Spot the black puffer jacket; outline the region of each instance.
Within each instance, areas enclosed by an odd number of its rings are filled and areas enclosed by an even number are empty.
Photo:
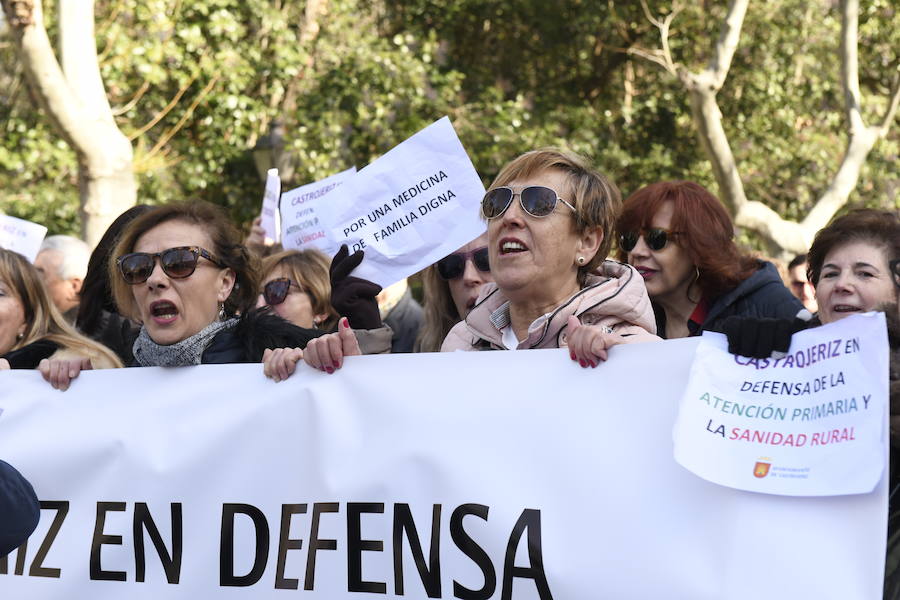
[[[687,323],[691,335],[699,335],[705,330],[722,332],[722,323],[731,316],[762,318],[775,318],[792,320],[805,308],[784,285],[775,266],[768,261],[759,261],[759,269],[731,290],[712,300],[704,322],[700,327],[692,322]],[[655,305],[654,307],[659,335],[663,335],[665,331],[665,312]]]
[[[249,363],[261,362],[265,349],[284,348],[304,348],[309,341],[326,333],[320,330],[301,328],[276,315],[264,310],[253,310],[240,318],[237,325],[216,335],[203,353],[201,359],[202,364]]]
[[[38,500],[32,487],[14,468],[5,462],[0,461],[0,557],[5,556],[27,539],[36,527],[40,516]]]

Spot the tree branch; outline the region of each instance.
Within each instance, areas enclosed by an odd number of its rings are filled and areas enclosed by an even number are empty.
[[[185,124],[192,115],[194,111],[203,99],[213,88],[221,77],[221,74],[217,74],[200,92],[176,124],[165,132],[147,154],[142,158],[142,162],[150,159],[165,146],[168,142]]]
[[[94,0],[59,0],[60,57],[62,69],[73,93],[80,100],[90,119],[112,122],[111,110],[99,69],[94,28]]]
[[[129,135],[129,140],[132,141],[145,133],[153,127],[169,113],[178,103],[184,94],[196,80],[200,74],[199,69],[191,77],[177,92],[169,103],[160,111],[147,123],[136,131]]]
[[[731,0],[728,11],[712,56],[706,70],[713,76],[711,80],[717,92],[723,86],[741,35],[741,31],[749,0]]]
[[[890,93],[888,109],[887,109],[880,128],[880,137],[886,137],[890,127],[897,113],[900,102],[900,64],[898,64],[897,71]]]

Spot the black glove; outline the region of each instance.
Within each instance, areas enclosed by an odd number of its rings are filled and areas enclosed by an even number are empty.
[[[331,294],[331,304],[340,315],[346,316],[352,329],[376,329],[382,327],[382,321],[377,303],[375,298],[382,289],[379,285],[367,280],[348,276],[363,261],[364,253],[361,249],[350,255],[347,245],[343,245],[333,259],[330,266]]]
[[[43,358],[48,358],[52,355],[59,349],[59,345],[54,342],[41,339],[16,350],[10,352],[0,357],[5,359],[9,362],[11,369],[35,369]]]
[[[784,354],[788,352],[793,334],[805,328],[808,324],[800,319],[785,319],[730,316],[722,323],[722,331],[728,339],[728,349],[729,353],[755,358],[769,358],[776,352]]]

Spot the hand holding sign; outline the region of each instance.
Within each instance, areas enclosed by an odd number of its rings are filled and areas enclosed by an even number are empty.
[[[375,329],[383,326],[376,298],[377,294],[382,290],[381,286],[364,279],[348,276],[362,262],[364,254],[361,250],[350,255],[346,245],[343,245],[332,261],[330,268],[331,292],[331,304],[339,314],[346,317],[353,329]]]

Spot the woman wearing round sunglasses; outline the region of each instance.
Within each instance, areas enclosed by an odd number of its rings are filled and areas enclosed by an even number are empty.
[[[204,201],[156,207],[135,219],[124,230],[114,249],[109,267],[113,297],[122,314],[143,324],[133,346],[134,366],[179,366],[214,363],[261,362],[267,350],[286,347],[302,347],[321,332],[297,327],[277,316],[253,310],[258,294],[258,262],[241,243],[239,235],[220,208]]]
[[[583,158],[554,149],[545,149],[522,154],[504,167],[482,200],[482,212],[488,223],[488,253],[494,284],[485,284],[479,301],[464,320],[450,331],[441,350],[524,349],[568,346],[571,357],[583,366],[595,366],[607,357],[607,349],[617,343],[656,340],[651,305],[639,275],[627,265],[604,260],[611,246],[614,220],[620,201],[618,190]]]
[[[720,201],[699,184],[683,181],[651,183],[626,199],[617,224],[619,257],[635,267],[643,278],[655,309],[658,334],[666,339],[698,335],[704,330],[720,331],[723,321],[730,316],[793,318],[799,315],[808,315],[802,305],[784,285],[774,265],[740,253],[733,239],[733,223]]]
[[[444,339],[455,324],[463,320],[474,306],[484,284],[493,280],[490,270],[488,246],[486,233],[425,269],[422,276],[424,300],[424,318],[418,341],[418,351],[435,352],[439,351]]]

